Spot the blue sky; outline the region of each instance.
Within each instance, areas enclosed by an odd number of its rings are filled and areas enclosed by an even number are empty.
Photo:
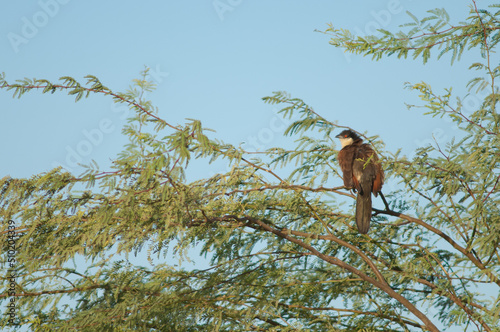
[[[461,90],[470,74],[465,70],[470,61],[462,61],[450,67],[449,57],[423,65],[421,61],[390,58],[375,62],[360,56],[348,55],[328,44],[329,37],[313,30],[325,30],[328,23],[362,34],[373,33],[377,27],[395,31],[399,25],[409,21],[407,10],[421,17],[436,4],[432,1],[388,0],[378,1],[257,1],[235,0],[205,1],[101,1],[41,0],[6,3],[1,11],[0,56],[1,69],[9,81],[25,77],[44,78],[55,81],[62,76],[71,76],[82,81],[86,74],[96,75],[107,86],[116,91],[124,91],[145,66],[150,67],[158,84],[157,90],[149,96],[159,109],[159,115],[174,125],[184,123],[186,118],[200,119],[206,127],[216,130],[218,138],[236,145],[246,141],[246,147],[263,149],[286,143],[280,135],[285,125],[275,113],[277,109],[262,102],[261,98],[279,90],[284,90],[305,101],[326,118],[382,138],[391,152],[400,148],[409,153],[432,138],[432,132],[445,139],[457,134],[449,122],[424,116],[418,111],[408,111],[403,103],[418,103],[417,94],[403,89],[404,83],[426,81],[438,90],[454,85]],[[48,95],[34,92],[18,100],[5,91],[0,91],[1,156],[0,174],[24,177],[62,165],[77,174],[83,171],[75,163],[88,163],[94,158],[104,169],[127,141],[120,133],[127,112],[102,96],[92,96],[75,104],[73,97],[62,94]],[[455,1],[448,10],[454,23],[462,20],[468,12],[469,1]],[[206,170],[200,170],[199,177],[207,177]],[[483,1],[478,1],[479,6],[487,4]]]

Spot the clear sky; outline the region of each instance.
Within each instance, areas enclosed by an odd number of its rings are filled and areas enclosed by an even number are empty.
[[[389,0],[373,1],[249,1],[245,0],[195,1],[101,1],[42,0],[6,2],[0,12],[0,66],[9,81],[26,77],[54,80],[67,75],[82,81],[86,74],[96,75],[107,86],[116,91],[124,91],[145,66],[150,67],[158,84],[157,90],[149,96],[158,107],[160,116],[173,124],[185,123],[185,118],[199,119],[207,127],[216,130],[218,138],[236,145],[245,142],[247,148],[266,148],[284,144],[281,135],[284,125],[275,114],[277,108],[263,103],[261,98],[279,90],[284,90],[305,101],[327,119],[382,137],[391,152],[401,148],[408,153],[432,138],[432,133],[444,139],[457,133],[447,121],[422,116],[420,111],[408,111],[403,103],[418,103],[417,93],[403,89],[404,83],[426,81],[438,90],[454,85],[460,89],[470,75],[465,69],[471,61],[463,61],[451,67],[449,58],[423,65],[421,61],[390,58],[375,62],[360,56],[348,55],[328,44],[329,36],[313,30],[325,30],[328,23],[362,34],[373,33],[377,27],[395,31],[400,24],[410,21],[406,10],[420,17],[436,6],[434,1]],[[2,159],[0,174],[23,178],[61,164],[78,175],[83,170],[75,164],[96,161],[105,168],[126,142],[120,131],[127,113],[104,96],[92,96],[75,104],[73,97],[60,93],[48,96],[36,91],[18,100],[5,91],[0,91],[0,152]],[[454,23],[467,16],[469,1],[460,0],[447,7]],[[200,177],[208,176],[204,170],[200,170]],[[485,6],[488,2],[479,0],[477,4]]]

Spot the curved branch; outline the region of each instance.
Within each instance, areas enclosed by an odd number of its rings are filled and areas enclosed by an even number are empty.
[[[273,228],[260,220],[247,216],[240,218],[233,216],[237,221],[248,221],[256,224],[265,230],[296,244],[309,251],[319,258],[329,263],[342,268],[358,276],[365,281],[373,285],[383,291],[391,297],[398,301],[423,322],[429,331],[439,332],[439,329],[431,322],[429,318],[418,309],[410,302],[400,294],[395,291],[387,284],[370,277],[361,271],[339,259],[335,257],[329,256],[321,253],[311,246],[279,230]]]
[[[422,220],[417,218],[412,217],[398,212],[390,210],[381,210],[373,208],[376,214],[382,214],[394,216],[408,221],[413,222],[423,227],[444,239],[446,241],[454,248],[465,256],[475,265],[481,270],[483,271],[487,270],[483,263],[477,259],[474,255],[456,242],[449,236],[442,231],[428,224]],[[495,283],[500,287],[500,279],[491,273],[486,273],[487,276]]]

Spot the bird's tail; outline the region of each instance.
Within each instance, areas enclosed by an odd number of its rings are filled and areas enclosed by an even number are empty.
[[[364,234],[368,232],[370,226],[372,205],[371,196],[371,192],[366,190],[363,192],[358,192],[356,203],[356,222],[359,233]]]

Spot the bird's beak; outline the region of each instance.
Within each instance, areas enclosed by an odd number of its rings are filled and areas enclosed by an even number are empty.
[[[339,138],[340,140],[341,136],[340,134],[339,134],[335,136],[335,138]]]

